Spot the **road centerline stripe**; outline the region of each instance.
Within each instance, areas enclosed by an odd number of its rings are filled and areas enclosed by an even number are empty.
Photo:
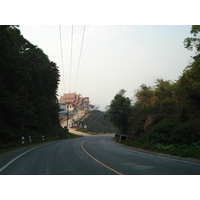
[[[103,166],[112,171],[119,175],[123,175],[123,174],[117,171],[106,165],[100,161],[98,160],[85,150],[84,146],[82,145],[87,141],[88,141],[87,139],[85,142],[84,140],[81,144],[81,147],[84,152],[94,160]]]

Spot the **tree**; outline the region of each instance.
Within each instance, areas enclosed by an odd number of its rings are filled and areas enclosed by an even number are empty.
[[[184,44],[185,48],[187,48],[189,50],[193,50],[193,48],[196,48],[196,52],[197,56],[193,57],[195,59],[199,56],[200,50],[200,25],[193,25],[191,29],[190,33],[193,34],[194,37],[189,37],[184,40]]]
[[[117,93],[112,101],[105,114],[114,125],[119,129],[120,133],[125,134],[127,134],[128,128],[128,119],[130,115],[131,109],[131,103],[130,99],[125,97],[124,95],[126,91],[123,89]]]
[[[194,100],[196,104],[196,106],[199,106],[200,94],[200,81],[199,83],[200,77],[200,25],[193,25],[190,32],[195,37],[190,37],[185,39],[184,42],[185,48],[190,49],[188,50],[193,50],[193,48],[196,48],[196,56],[193,57],[194,61],[192,64],[185,69],[182,76],[179,81],[181,85],[184,90],[185,94],[185,96],[190,98],[191,101]]]
[[[139,87],[142,89],[137,90],[137,91],[135,95],[136,99],[137,97],[137,103],[142,107],[146,107],[150,105],[151,101],[150,99],[152,98],[153,92],[151,87],[148,87],[144,84],[143,84]]]
[[[59,72],[58,68],[54,62],[51,62],[41,49],[34,45],[24,38],[17,26],[0,26],[0,105],[0,143],[9,143],[7,142],[18,140],[21,134],[29,134],[29,132],[33,132],[37,134],[41,133],[52,134],[56,134],[55,129],[60,128],[58,113],[57,88],[59,81]]]

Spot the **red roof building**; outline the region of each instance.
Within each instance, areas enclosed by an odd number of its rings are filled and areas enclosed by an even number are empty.
[[[67,93],[60,97],[60,102],[58,103],[62,104],[66,104],[66,109],[70,111],[74,109],[75,107],[79,108],[83,107],[82,108],[89,106],[89,97],[84,97],[84,98],[79,95],[78,95],[75,93]]]

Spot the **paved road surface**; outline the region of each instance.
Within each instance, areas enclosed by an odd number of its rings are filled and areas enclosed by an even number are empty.
[[[119,174],[130,175],[174,175],[183,174],[187,175],[192,174],[200,174],[200,162],[192,160],[159,155],[136,150],[113,143],[112,140],[113,135],[96,135],[94,136],[89,136],[71,139],[52,142],[40,145],[37,145],[5,153],[0,154],[0,174],[11,175],[115,175]]]

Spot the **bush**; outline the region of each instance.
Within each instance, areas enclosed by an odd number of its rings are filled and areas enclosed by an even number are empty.
[[[141,143],[138,141],[127,141],[122,144],[124,144],[128,146],[150,150],[152,151],[166,153],[172,155],[184,157],[187,157],[200,159],[200,150],[199,143],[196,143],[189,146],[187,145],[174,145],[172,144],[168,145],[164,145],[160,143],[156,144],[145,143]]]
[[[187,122],[179,125],[173,132],[172,138],[171,138],[173,143],[183,144],[187,144],[187,145],[200,141],[200,136],[199,131],[200,131],[198,123],[194,122]]]
[[[150,143],[155,144],[153,143],[168,144],[172,141],[170,141],[170,137],[176,125],[177,124],[167,119],[165,119],[161,121],[157,124],[150,130],[148,139]]]

